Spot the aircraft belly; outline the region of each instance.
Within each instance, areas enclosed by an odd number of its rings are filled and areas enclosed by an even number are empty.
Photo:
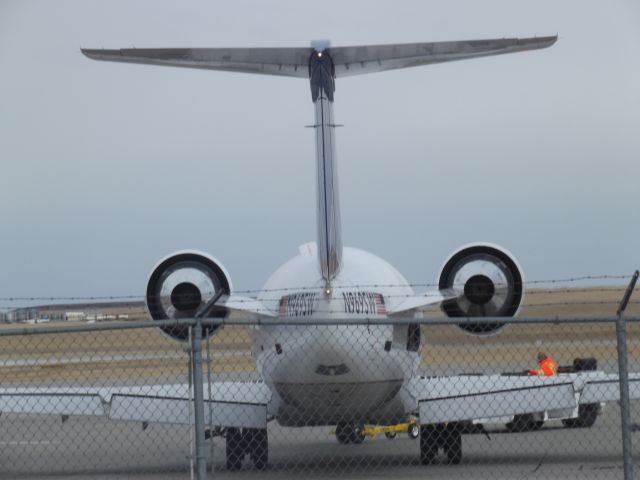
[[[277,416],[279,424],[290,426],[334,425],[341,421],[355,421],[377,423],[393,422],[403,418],[405,412],[402,403],[398,400],[397,395],[403,384],[402,379],[376,382],[362,382],[305,384],[299,383],[276,383],[275,387],[282,400]]]
[[[281,353],[264,355],[263,361],[259,361],[263,368],[263,376],[279,399],[276,416],[282,425],[323,425],[358,419],[364,421],[402,418],[406,411],[398,395],[406,381],[412,377],[417,356],[411,352],[394,348],[385,349],[385,341],[391,336],[389,328],[365,327],[333,327],[323,328],[302,328],[287,338],[280,337],[279,349]]]

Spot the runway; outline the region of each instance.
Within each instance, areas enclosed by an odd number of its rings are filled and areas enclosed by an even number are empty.
[[[85,355],[57,355],[56,357],[46,356],[39,358],[31,356],[26,358],[0,358],[0,365],[5,368],[8,367],[52,367],[63,365],[86,364],[92,357]],[[133,353],[101,354],[97,359],[100,363],[109,362],[134,362],[160,360],[164,361],[169,360],[185,360],[185,352],[155,352]],[[216,351],[211,353],[212,358],[219,359],[234,357],[245,357],[248,355],[246,350],[226,350],[224,351]],[[97,361],[94,356],[93,361]]]
[[[385,438],[367,439],[360,445],[339,445],[330,427],[290,429],[279,427],[275,422],[269,423],[270,460],[268,470],[261,472],[254,471],[247,458],[240,472],[228,472],[225,467],[225,447],[223,438],[213,439],[213,467],[217,478],[327,478],[447,478],[586,478],[601,479],[622,478],[622,463],[619,410],[616,405],[609,405],[591,429],[554,429],[516,434],[493,433],[490,440],[482,435],[464,435],[463,440],[464,457],[461,465],[454,466],[442,464],[423,466],[419,464],[419,441],[400,434],[393,441]],[[144,430],[139,423],[110,421],[98,418],[75,416],[62,423],[60,417],[13,415],[3,415],[0,419],[0,478],[47,478],[51,475],[74,475],[78,478],[189,478],[190,432],[186,426],[150,425]],[[639,418],[640,407],[633,405],[632,418]],[[640,436],[636,433],[634,437],[637,453]]]

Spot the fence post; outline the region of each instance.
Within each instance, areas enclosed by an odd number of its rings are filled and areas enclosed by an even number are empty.
[[[202,355],[202,348],[201,344],[202,338],[202,325],[200,317],[196,317],[196,323],[193,328],[192,343],[193,367],[194,405],[195,431],[196,457],[196,475],[198,480],[206,480],[206,455],[205,432],[204,409],[203,386]]]
[[[208,394],[209,431],[210,447],[211,469],[211,474],[213,477],[214,467],[214,452],[213,431],[214,427],[213,425],[212,402],[213,398],[212,393],[211,365],[210,342],[210,337],[211,331],[207,330],[206,342],[207,348],[207,372]]]
[[[618,357],[620,400],[622,440],[623,446],[623,454],[624,476],[624,480],[632,480],[634,475],[633,470],[632,447],[630,429],[630,408],[628,374],[626,332],[626,325],[624,314],[627,305],[634,288],[639,275],[638,269],[636,270],[628,286],[617,312],[616,330]]]
[[[188,362],[188,418],[190,430],[189,443],[190,476],[190,480],[194,480],[194,442],[195,438],[193,418],[193,382],[194,378],[193,373],[193,354],[192,350],[193,336],[193,327],[189,325],[188,334],[188,347],[184,347],[187,352],[189,357]]]

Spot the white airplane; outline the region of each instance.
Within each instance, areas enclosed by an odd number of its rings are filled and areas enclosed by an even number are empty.
[[[495,334],[503,327],[503,323],[475,323],[467,317],[516,316],[523,297],[523,274],[516,258],[504,248],[483,242],[458,248],[446,261],[440,273],[438,289],[417,294],[395,267],[369,252],[343,246],[342,240],[335,152],[333,106],[336,79],[352,75],[545,48],[555,44],[555,37],[544,37],[345,47],[333,47],[326,41],[313,42],[310,48],[205,48],[81,50],[87,57],[99,60],[173,66],[308,78],[315,112],[317,179],[317,241],[300,246],[298,254],[274,272],[256,299],[234,295],[229,273],[216,258],[198,251],[178,251],[159,261],[148,280],[146,298],[152,320],[190,318],[219,293],[223,293],[210,316],[223,317],[237,311],[255,318],[304,318],[310,325],[258,325],[251,327],[252,350],[261,382],[214,382],[205,420],[225,434],[228,469],[238,469],[247,453],[257,468],[266,466],[268,459],[267,421],[271,419],[286,427],[334,425],[338,442],[361,443],[361,424],[390,424],[404,421],[410,413],[419,415],[421,461],[430,464],[442,447],[451,462],[458,463],[462,455],[461,437],[469,423],[483,419],[501,419],[544,412],[546,418],[568,418],[587,423],[601,401],[618,400],[617,376],[593,371],[545,378],[491,375],[432,378],[420,376],[420,325],[400,322],[383,325],[314,325],[314,321],[334,318],[381,319],[415,316],[428,306],[440,304],[445,315],[461,318],[460,327],[473,335]],[[1,411],[60,414],[104,415],[113,419],[147,422],[188,423],[188,385],[156,385],[101,388],[7,388],[0,390]],[[162,331],[178,341],[186,341],[187,331],[173,326]]]

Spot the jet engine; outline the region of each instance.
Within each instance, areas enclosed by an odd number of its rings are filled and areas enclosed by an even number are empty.
[[[231,291],[231,284],[225,269],[218,261],[204,253],[192,251],[182,251],[171,254],[160,261],[151,274],[147,284],[146,301],[147,307],[154,321],[172,319],[193,318],[198,310],[221,291],[225,294],[229,295]],[[179,341],[188,341],[188,328],[175,326],[161,328],[165,334]],[[224,307],[216,306],[208,313],[207,318],[221,318],[228,316],[228,310]],[[203,328],[203,336],[208,333],[213,333],[218,327]]]
[[[475,244],[465,246],[452,254],[446,262],[440,273],[439,282],[439,289],[451,289],[459,296],[455,299],[442,303],[442,310],[449,317],[457,317],[514,316],[519,309],[523,296],[523,275],[515,257],[507,251],[498,246],[490,244]],[[470,334],[483,335],[497,332],[506,324],[502,323],[480,323],[467,322],[457,325]]]

